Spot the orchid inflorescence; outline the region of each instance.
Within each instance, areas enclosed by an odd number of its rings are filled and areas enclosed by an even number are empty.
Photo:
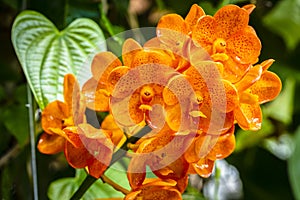
[[[161,18],[156,28],[156,36],[142,45],[130,37],[125,41],[122,48],[122,60],[110,52],[100,52],[94,56],[91,66],[92,77],[81,88],[74,75],[66,74],[64,80],[64,102],[58,101],[50,102],[42,112],[42,127],[45,131],[39,139],[38,148],[42,153],[53,154],[63,151],[68,162],[73,168],[84,168],[93,177],[100,178],[109,166],[114,153],[126,143],[127,156],[131,158],[127,171],[127,175],[131,189],[124,199],[180,199],[187,186],[189,174],[197,174],[203,177],[210,177],[216,160],[226,158],[234,151],[235,143],[234,129],[236,124],[244,130],[260,130],[262,121],[262,113],[260,104],[273,100],[281,91],[281,82],[277,75],[267,70],[275,60],[270,59],[257,64],[261,48],[261,43],[253,28],[248,25],[249,17],[255,6],[250,4],[243,7],[228,4],[216,12],[214,16],[206,15],[202,8],[195,4],[184,19],[178,14],[167,14]],[[87,110],[108,113],[99,127],[89,122],[89,117],[86,113]],[[132,143],[127,141],[145,126],[149,126],[152,130]],[[146,166],[148,166],[157,178],[146,178]]]

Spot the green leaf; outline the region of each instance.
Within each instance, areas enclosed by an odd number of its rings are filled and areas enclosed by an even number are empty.
[[[284,87],[282,91],[278,97],[272,102],[265,107],[264,113],[265,115],[277,120],[287,125],[291,123],[292,121],[294,106],[295,85],[296,81],[292,78],[287,78],[284,84]]]
[[[56,28],[53,23],[40,13],[33,11],[24,11],[17,16],[14,22],[12,29],[12,39],[13,45],[28,82],[32,90],[36,100],[42,110],[48,103],[57,99],[63,101],[63,78],[66,73],[73,73],[80,79],[85,80],[90,74],[90,69],[83,69],[90,60],[95,52],[106,50],[105,39],[101,30],[95,22],[89,19],[81,18],[77,19],[71,23],[68,27],[61,31]]]
[[[114,182],[126,189],[129,190],[131,189],[127,176],[127,166],[125,169],[120,162],[115,162],[107,171],[106,169],[105,175],[111,179]],[[125,164],[128,165],[129,161],[130,160],[125,160],[123,159],[124,162],[128,162]]]
[[[57,180],[51,183],[48,191],[48,195],[49,199],[53,200],[60,199],[70,199],[75,192],[83,181],[86,176],[86,172],[82,169],[77,169],[75,177],[65,178]],[[125,196],[121,192],[117,191],[109,185],[104,183],[99,179],[88,189],[82,198],[82,200],[86,200],[100,198],[116,198],[120,197],[121,198]],[[123,168],[122,173],[118,170],[120,166],[116,166],[112,165],[115,167],[107,169],[106,175],[110,177],[112,180],[128,189],[129,185],[126,181],[128,182],[126,177],[126,173]],[[111,175],[115,176],[112,178],[109,176]],[[124,185],[128,184],[128,186]]]
[[[281,36],[284,40],[288,48],[288,49],[293,50],[297,45],[300,40],[300,36],[299,32],[300,26],[300,0],[284,0],[286,1],[281,1],[274,7],[272,11],[264,17],[263,22],[268,28]]]
[[[300,199],[300,159],[300,128],[299,126],[295,134],[295,143],[296,145],[293,153],[291,157],[289,158],[288,163],[288,170],[290,182],[294,193],[295,199]]]
[[[76,176],[71,178],[65,178],[57,180],[51,183],[51,184],[48,190],[48,195],[49,199],[70,199],[71,197],[79,187],[86,175],[85,171],[82,169],[78,170],[77,168],[76,172]],[[102,197],[106,198],[115,197],[121,197],[125,196],[120,192],[116,191],[110,186],[106,184],[103,184],[101,180],[100,179],[94,183],[87,191],[82,198],[84,200],[93,199]]]

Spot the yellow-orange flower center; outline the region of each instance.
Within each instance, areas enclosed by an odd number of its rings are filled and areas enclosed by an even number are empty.
[[[225,53],[226,47],[226,42],[225,40],[221,38],[218,38],[214,41],[213,46],[213,54],[218,53]]]
[[[150,103],[152,100],[155,94],[155,93],[152,87],[148,86],[144,86],[141,90],[140,94],[141,102],[144,103]]]

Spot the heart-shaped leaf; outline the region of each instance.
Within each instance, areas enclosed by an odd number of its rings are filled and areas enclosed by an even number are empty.
[[[70,73],[74,74],[79,79],[85,80],[90,75],[89,62],[93,55],[97,52],[106,50],[105,39],[101,30],[95,22],[89,19],[81,18],[77,19],[71,23],[68,27],[61,31],[58,30],[53,23],[40,13],[33,11],[24,11],[17,16],[14,22],[12,29],[12,39],[13,45],[28,82],[32,90],[36,100],[42,110],[49,102],[56,100],[63,100],[63,78],[65,74]]]

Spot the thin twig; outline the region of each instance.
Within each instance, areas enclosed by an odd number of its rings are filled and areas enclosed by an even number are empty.
[[[10,159],[16,157],[20,151],[20,148],[18,144],[17,144],[13,146],[4,156],[0,158],[0,168],[6,164]]]

